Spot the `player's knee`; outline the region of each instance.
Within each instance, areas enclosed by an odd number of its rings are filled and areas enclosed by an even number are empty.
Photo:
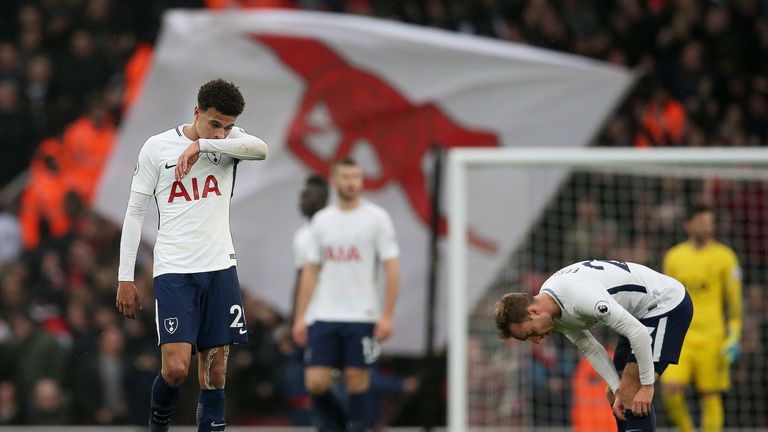
[[[307,391],[312,394],[321,394],[327,392],[330,388],[332,379],[329,373],[318,372],[308,371],[305,376],[305,386]]]
[[[208,390],[215,390],[224,389],[226,380],[225,373],[225,369],[221,367],[212,366],[210,370],[207,375],[204,374],[200,379],[201,389]]]
[[[666,396],[680,393],[684,391],[684,387],[682,384],[673,382],[662,382],[661,388],[662,394]]]
[[[330,383],[323,380],[312,380],[308,379],[306,382],[306,387],[307,391],[311,394],[321,394],[327,392],[330,388]]]
[[[187,378],[189,366],[188,364],[180,361],[164,361],[162,369],[162,375],[164,380],[172,387],[180,387]]]
[[[367,391],[370,385],[370,375],[367,370],[357,369],[345,370],[345,383],[347,392],[352,393],[359,393]]]

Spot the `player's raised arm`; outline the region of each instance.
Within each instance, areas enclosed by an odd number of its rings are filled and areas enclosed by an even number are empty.
[[[268,145],[261,139],[245,132],[242,128],[234,127],[227,139],[199,139],[199,147],[201,153],[222,153],[241,160],[263,160],[267,158],[268,154]]]
[[[242,160],[265,160],[268,154],[268,146],[264,141],[257,137],[242,132],[239,136],[232,138],[224,138],[220,139],[212,138],[200,138],[192,142],[179,157],[175,171],[176,175],[176,180],[180,180],[190,171],[192,167],[197,161],[201,153],[219,153],[227,155],[235,159]]]

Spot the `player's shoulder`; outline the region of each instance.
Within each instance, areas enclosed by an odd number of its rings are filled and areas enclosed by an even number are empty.
[[[338,210],[335,205],[329,205],[324,208],[318,211],[313,215],[311,220],[309,224],[310,227],[315,226],[321,225],[328,220],[333,218],[337,213],[338,215]]]
[[[715,252],[717,253],[730,254],[734,253],[733,249],[729,246],[724,243],[721,242],[716,240],[712,240],[710,244],[711,249]]]
[[[667,251],[666,256],[667,259],[674,259],[682,255],[686,254],[691,253],[692,249],[691,244],[687,241],[676,244]]]
[[[379,205],[373,202],[367,200],[363,200],[361,204],[364,211],[378,218],[388,218],[390,217],[389,213],[386,209]]]
[[[171,142],[177,142],[184,138],[183,133],[181,130],[181,125],[167,130],[151,136],[146,140],[144,144],[144,148],[148,150],[154,150],[159,149]]]
[[[294,241],[301,239],[309,234],[310,230],[310,226],[309,222],[302,224],[294,233]]]
[[[710,244],[710,246],[712,253],[725,258],[736,258],[736,254],[734,250],[729,246],[714,239]]]

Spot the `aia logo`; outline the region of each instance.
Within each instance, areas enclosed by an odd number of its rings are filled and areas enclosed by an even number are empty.
[[[168,203],[172,203],[177,199],[184,199],[185,202],[202,199],[206,198],[209,194],[221,195],[219,188],[217,179],[212,175],[208,175],[202,185],[202,190],[200,189],[198,179],[192,177],[191,186],[192,196],[181,181],[175,181],[172,186],[170,194],[168,199]]]
[[[432,146],[451,147],[492,147],[500,145],[494,133],[461,125],[432,103],[413,103],[383,78],[369,71],[350,64],[325,44],[313,39],[262,34],[252,35],[258,42],[270,48],[281,61],[305,81],[306,86],[300,105],[289,126],[286,139],[288,147],[312,172],[327,176],[333,161],[348,155],[359,145],[368,144],[378,160],[380,176],[366,177],[364,183],[365,189],[378,190],[393,182],[397,183],[405,193],[412,209],[424,224],[430,224],[431,203],[422,166],[423,159]],[[470,228],[469,235],[470,244],[481,250],[494,253],[498,247],[494,240],[483,238]],[[336,148],[322,149],[320,155],[309,144],[318,137],[338,134]],[[441,216],[439,226],[441,234],[447,233],[447,220]]]
[[[331,246],[326,248],[325,257],[325,261],[330,262],[361,262],[362,260],[361,256],[355,245],[349,247],[337,246],[338,247]]]

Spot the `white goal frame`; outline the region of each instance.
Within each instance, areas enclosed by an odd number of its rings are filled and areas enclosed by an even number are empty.
[[[448,430],[455,432],[468,432],[468,385],[467,381],[468,365],[467,353],[469,301],[467,293],[467,255],[468,247],[467,236],[468,228],[467,189],[466,185],[468,168],[480,166],[493,167],[504,165],[513,168],[569,168],[630,167],[637,164],[674,165],[693,167],[706,166],[728,167],[768,165],[768,148],[762,148],[596,148],[456,148],[449,151],[448,162],[447,193],[449,230],[448,235],[448,324]]]

